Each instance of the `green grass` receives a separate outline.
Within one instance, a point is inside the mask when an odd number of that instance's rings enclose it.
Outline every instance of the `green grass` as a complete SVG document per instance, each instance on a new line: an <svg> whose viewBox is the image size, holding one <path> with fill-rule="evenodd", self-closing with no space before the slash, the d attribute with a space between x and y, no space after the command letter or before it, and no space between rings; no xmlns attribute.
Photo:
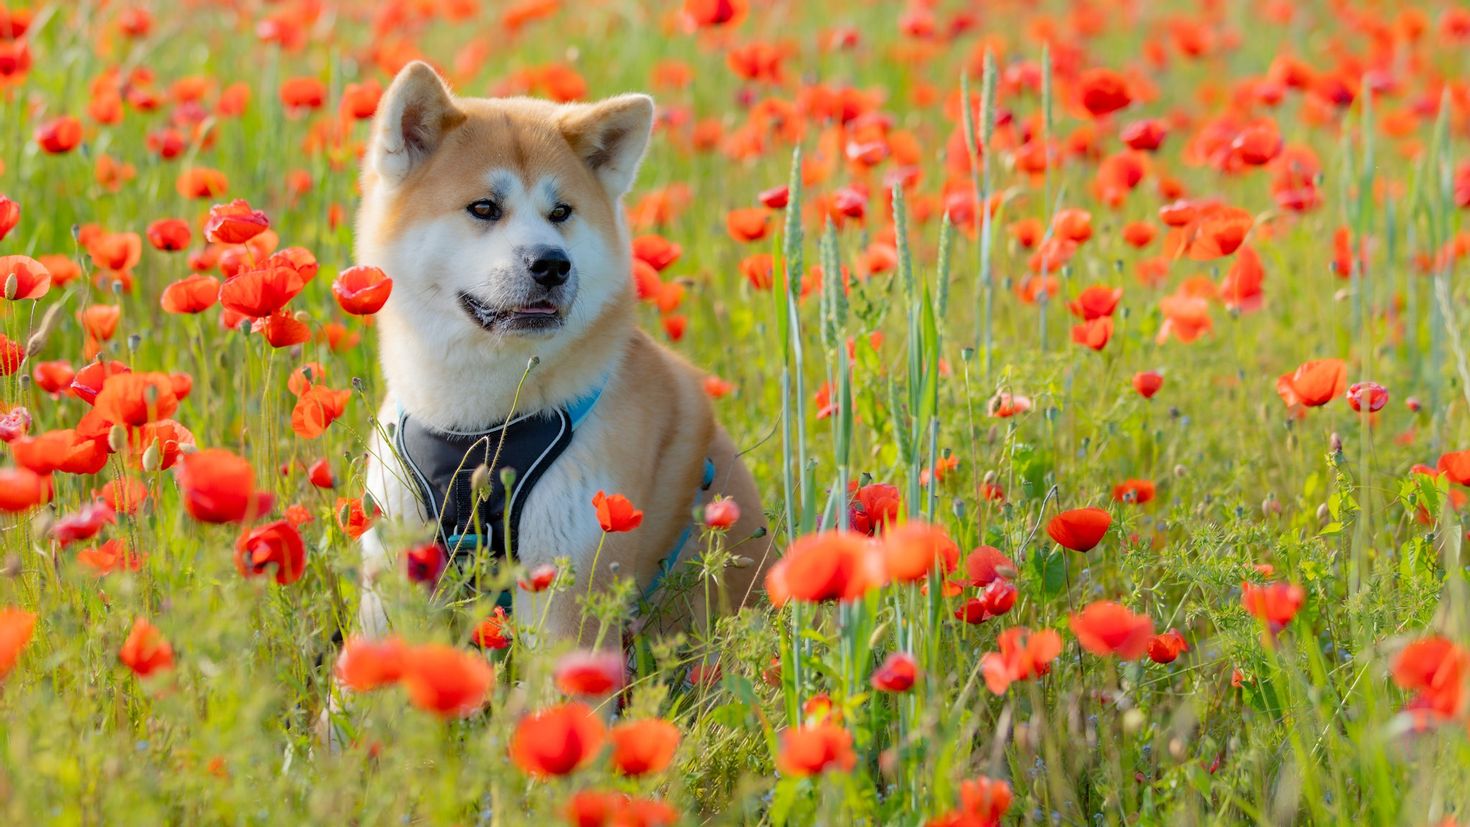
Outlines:
<svg viewBox="0 0 1470 827"><path fill-rule="evenodd" d="M557 654L514 648L481 715L447 723L411 707L398 689L353 698L342 722L354 746L328 754L311 730L330 693L335 633L353 626L360 550L336 523L337 497L361 494L364 451L381 391L371 327L337 309L328 288L350 257L359 123L339 148L304 150L348 82L389 77L369 60L375 41L364 9L329 11L295 53L256 42L254 24L280 3L238 14L215 4L154 3L154 32L138 42L117 35L117 4L38 4L29 37L35 65L21 84L0 90L0 189L24 211L0 254L71 254L91 274L72 227L86 223L139 234L157 217L186 217L196 230L211 201L184 200L174 180L192 162L224 171L230 192L267 212L283 243L313 250L323 270L292 305L313 327L342 322L362 343L336 352L319 340L278 352L258 338L157 310L160 290L188 273L184 254L145 249L129 293L76 282L39 300L0 305L0 331L24 343L51 306L60 314L37 359L85 364L78 309L119 303L123 321L103 353L141 370L188 371L195 387L176 415L201 445L244 454L282 507L309 509L307 576L287 587L238 575L232 559L235 530L189 519L171 472L138 473L116 456L96 478L58 475L53 506L0 520L0 603L40 615L34 638L0 688L0 822L15 824L227 823L510 824L556 820L574 790L615 789L668 801L691 823L918 824L955 806L964 779L1005 778L1015 790L1007 824L1435 824L1470 819L1470 740L1465 717L1413 732L1390 667L1402 644L1433 632L1470 646L1462 526L1442 502L1451 483L1413 477L1408 469L1468 445L1467 319L1460 262L1423 274L1415 259L1445 247L1464 225L1450 179L1466 155L1466 107L1448 94L1444 116L1418 115L1402 138L1381 126L1468 69L1465 45L1441 34L1439 4L1416 44L1399 43L1390 66L1401 90L1317 123L1301 91L1269 110L1289 147L1310 147L1321 161L1321 207L1297 217L1276 207L1264 169L1230 176L1185 158L1194 129L1176 125L1140 186L1115 210L1093 195L1096 161L1073 156L1034 179L1017 171L989 115L1005 114L1064 140L1085 125L1072 101L1071 65L1137 69L1157 91L1097 129L1104 154L1120 151L1117 128L1138 117L1216 118L1237 86L1289 52L1323 73L1335 67L1329 37L1366 61L1374 46L1332 3L1302 2L1290 24L1263 24L1249 5L1105 8L1096 37L1040 45L1033 23L1067 16L1061 4L979 6L978 29L915 59L895 4L806 2L752 10L732 33L685 34L670 25L673 5L615 1L572 4L510 38L490 5L472 20L395 26L376 46L410 46L445 67L467 43L491 43L488 62L458 90L483 95L516 70L566 59L587 79L590 98L649 87L659 61L686 61L696 78L687 89L652 89L666 112L690 116L657 135L631 200L674 183L690 187L691 205L656 231L684 247L665 277L686 283L687 334L673 347L737 388L715 406L757 476L779 545L843 518L846 483L869 479L899 486L907 515L941 523L964 551L990 543L1017 562L1019 599L1008 615L971 627L952 618L960 599L895 584L847 605L751 608L699 641L646 641L626 716L666 716L685 733L672 768L644 780L620 779L602 759L564 780L533 782L505 757L511 733L523 714L562 700L550 679ZM691 123L708 117L733 132L749 119L740 98L793 100L812 81L875 91L883 111L922 148L920 184L904 196L895 271L838 285L835 263L852 267L892 223L883 165L864 175L828 157L827 125L809 122L798 144L774 135L752 160L690 149ZM1121 240L1126 222L1158 219L1160 169L1190 194L1244 207L1258 218L1250 239L1266 269L1264 309L1239 315L1212 301L1213 331L1194 343L1157 343L1159 300L1191 276L1223 277L1232 260L1173 262L1161 287L1134 278L1140 260L1162 256L1159 239L1141 253ZM245 115L208 121L213 141L164 162L146 148L172 106L100 127L85 115L89 84L109 67L152 72L158 93L188 74L252 88ZM830 231L811 215L747 246L726 235L724 214L791 178L797 148L807 162L835 161L833 174L792 199L808 206L849 182L870 186L866 221ZM144 479L151 497L141 513L104 530L149 556L141 571L94 578L45 529L123 475ZM1067 616L1105 598L1183 632L1191 649L1170 666L1082 652ZM1060 294L1038 307L1016 297L1029 259L1006 228L1071 206L1092 212L1093 235L1058 276ZM781 735L816 693L829 694L854 742L856 769L800 779L776 773ZM1344 358L1350 379L1383 383L1392 399L1371 425L1338 400L1293 419L1275 392L1276 378L1309 358ZM409 641L464 643L487 606L432 599L400 576L385 587L396 629ZM979 665L1004 627L1057 628L1065 646L1047 676L990 694ZM332 388L355 388L345 416L314 442L291 433L289 372L319 360ZM1238 595L1258 562L1306 589L1306 605L1270 646ZM1071 343L1066 301L1094 282L1124 288L1112 340L1100 354ZM37 390L27 366L0 381L0 402L29 408L37 431L75 427L86 405ZM141 681L116 659L138 615L151 617L176 648L176 669ZM945 182L1007 195L988 232L941 228L937 203ZM1059 509L1105 506L1115 521L1103 544L1085 556L1058 549L1044 528ZM743 82L726 67L725 47L757 39L791 44L782 83ZM803 300L780 277L771 292L752 290L737 265L759 251L830 277ZM923 675L910 694L875 694L867 678L891 651L914 653ZM318 76L331 91L322 113L288 116L276 96L281 79ZM31 132L61 113L83 117L86 141L66 156L40 153ZM1189 61L1171 45L1168 22L1185 18L1216 32L1217 52ZM1342 225L1369 241L1365 274L1334 275L1332 233ZM1112 486L1130 477L1154 480L1158 497L1143 506L1111 502ZM92 174L101 154L136 165L136 178L109 192ZM1047 55L1046 91L1018 91L1007 72ZM1004 420L985 412L997 391L1030 396L1031 412ZM689 659L719 652L720 680L686 687ZM989 169L947 168L947 150L985 143ZM325 456L339 476L336 492L309 487L304 466ZM1132 374L1155 368L1167 382L1151 401L1131 390ZM857 30L862 45L842 52L818 47L834 26ZM955 118L959 89L994 102L975 118ZM949 456L959 464L933 486L920 473ZM815 395L826 382L839 413L819 419ZM309 172L311 192L289 196L286 174ZM981 36L1002 47L988 83ZM1007 501L982 500L979 485L992 477ZM620 618L627 606L601 600L593 614ZM1146 63L1151 43L1170 55L1163 69Z"/></svg>

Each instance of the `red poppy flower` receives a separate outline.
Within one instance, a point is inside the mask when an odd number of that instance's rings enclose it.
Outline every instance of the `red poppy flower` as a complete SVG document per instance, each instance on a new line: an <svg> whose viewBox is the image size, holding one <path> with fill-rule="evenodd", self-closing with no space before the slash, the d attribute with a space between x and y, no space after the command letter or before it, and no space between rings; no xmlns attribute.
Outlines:
<svg viewBox="0 0 1470 827"><path fill-rule="evenodd" d="M574 702L552 707L527 716L520 721L512 737L509 752L514 763L529 775L542 778L568 775L591 760L600 750L607 736L605 727L600 717L584 704Z"/></svg>
<svg viewBox="0 0 1470 827"><path fill-rule="evenodd" d="M942 528L922 522L915 521L902 524L885 532L881 545L888 580L896 582L912 582L924 579L937 564L943 572L953 571L958 561L958 547Z"/></svg>
<svg viewBox="0 0 1470 827"><path fill-rule="evenodd" d="M335 664L334 673L341 683L355 692L367 692L397 683L404 674L407 658L408 647L398 637L390 637L377 641L356 637L347 640Z"/></svg>
<svg viewBox="0 0 1470 827"><path fill-rule="evenodd" d="M679 813L664 802L650 799L637 799L623 793L582 790L571 795L563 812L567 823L573 827L668 827L677 823L679 819Z"/></svg>
<svg viewBox="0 0 1470 827"><path fill-rule="evenodd" d="M406 573L409 580L431 588L436 585L447 564L447 557L444 548L436 542L429 542L408 549L404 554Z"/></svg>
<svg viewBox="0 0 1470 827"><path fill-rule="evenodd" d="M332 284L332 292L340 307L349 314L367 316L378 312L390 296L393 283L380 268L359 265L343 270Z"/></svg>
<svg viewBox="0 0 1470 827"><path fill-rule="evenodd" d="M1323 359L1305 362L1293 372L1279 376L1276 387L1278 394L1288 407L1299 405L1310 407L1322 406L1346 393L1346 365L1341 359Z"/></svg>
<svg viewBox="0 0 1470 827"><path fill-rule="evenodd" d="M490 616L476 625L471 635L471 641L477 646L483 649L499 650L508 648L511 644L513 633L511 625L503 607L496 606Z"/></svg>
<svg viewBox="0 0 1470 827"><path fill-rule="evenodd" d="M632 531L641 525L643 518L643 512L633 507L632 503L624 496L620 494L609 495L599 489L592 499L600 526L604 532L615 533Z"/></svg>
<svg viewBox="0 0 1470 827"><path fill-rule="evenodd" d="M682 737L678 727L667 721L655 718L631 721L619 724L610 730L609 735L612 745L612 765L620 774L634 777L661 772L670 765Z"/></svg>
<svg viewBox="0 0 1470 827"><path fill-rule="evenodd" d="M110 362L94 361L76 372L71 380L70 389L73 395L90 405L94 403L97 396L103 388L107 379L114 375L129 372L131 368L120 362L114 361Z"/></svg>
<svg viewBox="0 0 1470 827"><path fill-rule="evenodd" d="M567 695L595 696L608 694L620 690L625 682L625 665L621 651L570 652L558 661L555 671L555 680L558 690Z"/></svg>
<svg viewBox="0 0 1470 827"><path fill-rule="evenodd" d="M20 207L16 202L0 193L0 240L4 239L18 224L21 213Z"/></svg>
<svg viewBox="0 0 1470 827"><path fill-rule="evenodd" d="M1297 585L1285 582L1274 582L1261 587L1245 581L1242 585L1241 606L1250 614L1267 625L1271 631L1278 632L1290 622L1305 602L1305 590Z"/></svg>
<svg viewBox="0 0 1470 827"><path fill-rule="evenodd" d="M1095 118L1126 108L1132 100L1127 79L1118 72L1104 68L1093 68L1083 72L1079 81L1080 98L1083 107Z"/></svg>
<svg viewBox="0 0 1470 827"><path fill-rule="evenodd" d="M1112 316L1123 294L1122 289L1095 284L1082 291L1068 306L1071 313L1085 321Z"/></svg>
<svg viewBox="0 0 1470 827"><path fill-rule="evenodd" d="M274 498L268 493L255 490L254 470L247 460L223 449L205 449L183 456L177 475L186 511L197 520L212 523L240 522L268 512Z"/></svg>
<svg viewBox="0 0 1470 827"><path fill-rule="evenodd" d="M777 767L785 775L796 777L816 775L833 769L844 772L851 771L856 765L856 755L852 748L853 739L851 733L834 723L822 722L816 724L799 726L787 729L781 734L781 750L777 760Z"/></svg>
<svg viewBox="0 0 1470 827"><path fill-rule="evenodd" d="M227 244L242 244L249 241L268 229L270 225L269 219L263 212L253 209L248 202L242 199L236 199L227 204L216 204L211 207L204 229L205 238L212 242Z"/></svg>
<svg viewBox="0 0 1470 827"><path fill-rule="evenodd" d="M852 495L848 510L848 520L852 530L870 536L876 535L878 530L894 523L898 518L901 502L901 495L897 487L886 483L873 483L859 487L855 482L848 485Z"/></svg>
<svg viewBox="0 0 1470 827"><path fill-rule="evenodd" d="M738 505L734 500L727 497L718 497L706 505L703 512L703 521L706 527L718 531L729 530L740 518L740 510Z"/></svg>
<svg viewBox="0 0 1470 827"><path fill-rule="evenodd" d="M765 585L773 605L780 606L792 599L805 602L848 601L858 599L872 589L880 588L886 581L886 568L883 556L877 545L863 535L849 532L827 531L803 536L792 543L782 558L768 570Z"/></svg>
<svg viewBox="0 0 1470 827"><path fill-rule="evenodd" d="M1101 656L1113 655L1125 660L1134 660L1144 655L1153 636L1153 620L1145 615L1135 615L1123 605L1109 601L1095 601L1082 610L1069 616L1069 625L1082 647L1093 654Z"/></svg>
<svg viewBox="0 0 1470 827"><path fill-rule="evenodd" d="M537 593L549 588L555 581L559 570L551 564L543 564L531 570L526 578L517 581L518 587L528 592Z"/></svg>
<svg viewBox="0 0 1470 827"><path fill-rule="evenodd" d="M0 681L4 680L13 669L32 636L37 618L36 613L13 607L0 608ZM5 491L4 487L0 485L0 491Z"/></svg>
<svg viewBox="0 0 1470 827"><path fill-rule="evenodd" d="M925 827L999 827L1003 817L1012 803L1013 795L1010 785L1005 780L995 780L982 776L978 778L962 781L960 785L960 808L928 821Z"/></svg>
<svg viewBox="0 0 1470 827"><path fill-rule="evenodd" d="M137 617L118 654L118 660L140 677L148 677L159 672L171 670L174 666L174 654L172 646L164 637L161 631L145 618Z"/></svg>
<svg viewBox="0 0 1470 827"><path fill-rule="evenodd" d="M1167 664L1173 662L1181 654L1189 649L1184 637L1176 630L1172 629L1162 634L1156 635L1149 641L1147 652L1148 657L1154 662L1160 664Z"/></svg>
<svg viewBox="0 0 1470 827"><path fill-rule="evenodd" d="M999 579L1015 579L1017 572L1015 564L998 549L990 546L980 546L968 554L965 560L966 579L962 582L966 585L982 588Z"/></svg>
<svg viewBox="0 0 1470 827"><path fill-rule="evenodd" d="M1119 137L1126 145L1135 150L1150 152L1157 150L1161 145L1168 133L1168 126L1161 121L1156 119L1144 119L1127 124L1120 130Z"/></svg>
<svg viewBox="0 0 1470 827"><path fill-rule="evenodd" d="M305 547L297 529L285 520L279 520L242 533L236 542L235 563L240 573L247 577L262 575L273 568L275 581L280 585L289 585L299 580L304 573L306 560Z"/></svg>
<svg viewBox="0 0 1470 827"><path fill-rule="evenodd" d="M895 652L889 656L871 676L870 683L874 689L881 692L900 693L909 691L918 679L918 665L911 654L900 652Z"/></svg>
<svg viewBox="0 0 1470 827"><path fill-rule="evenodd" d="M405 656L401 681L407 690L411 702L420 709L444 717L465 717L475 713L484 705L488 693L494 684L494 670L481 654L442 644L429 644L411 648Z"/></svg>
<svg viewBox="0 0 1470 827"><path fill-rule="evenodd" d="M183 250L189 245L192 237L192 232L187 222L182 219L174 218L154 220L146 229L146 236L151 245L161 251L169 252Z"/></svg>
<svg viewBox="0 0 1470 827"><path fill-rule="evenodd" d="M1142 248L1147 246L1153 241L1157 234L1155 226L1147 222L1135 221L1124 226L1122 230L1122 237L1127 244L1136 248Z"/></svg>
<svg viewBox="0 0 1470 827"><path fill-rule="evenodd" d="M289 110L319 109L324 103L327 95L326 85L316 78L307 76L289 78L282 82L280 89L280 98L284 106Z"/></svg>
<svg viewBox="0 0 1470 827"><path fill-rule="evenodd" d="M147 486L140 480L128 477L122 477L107 482L99 492L99 498L117 513L128 515L134 514L147 499L149 494Z"/></svg>
<svg viewBox="0 0 1470 827"><path fill-rule="evenodd" d="M1105 510L1094 507L1088 507L1063 512L1052 519L1047 526L1047 531L1054 541L1063 547L1078 552L1087 552L1098 545L1106 533L1112 522L1111 515Z"/></svg>
<svg viewBox="0 0 1470 827"><path fill-rule="evenodd" d="M634 258L646 263L656 271L661 272L678 260L682 253L681 246L659 235L642 235L632 240L632 249Z"/></svg>
<svg viewBox="0 0 1470 827"><path fill-rule="evenodd" d="M0 256L0 285L3 285L4 298L11 301L39 299L47 293L51 284L51 274L41 262L23 255Z"/></svg>
<svg viewBox="0 0 1470 827"><path fill-rule="evenodd" d="M1166 241L1165 254L1171 258L1180 255L1199 261L1212 260L1231 255L1242 245L1254 222L1253 216L1244 209L1216 203L1193 206L1189 222L1172 231Z"/></svg>
<svg viewBox="0 0 1470 827"><path fill-rule="evenodd" d="M1439 457L1436 466L1437 471L1446 475L1449 480L1460 485L1470 486L1470 450L1463 450L1459 451L1447 452Z"/></svg>
<svg viewBox="0 0 1470 827"><path fill-rule="evenodd" d="M160 305L166 312L178 314L197 314L215 305L219 301L220 283L216 277L195 274L171 283L164 290L160 299Z"/></svg>
<svg viewBox="0 0 1470 827"><path fill-rule="evenodd" d="M290 265L275 255L258 267L241 273L226 281L220 290L220 302L226 308L251 319L271 316L282 308L303 289L308 279L295 267Z"/></svg>
<svg viewBox="0 0 1470 827"><path fill-rule="evenodd" d="M1162 387L1164 383L1164 377L1156 371L1145 371L1134 374L1133 381L1133 386L1137 393L1147 399L1151 399Z"/></svg>
<svg viewBox="0 0 1470 827"><path fill-rule="evenodd" d="M94 410L107 422L132 428L157 420L169 418L177 410L179 401L173 390L173 382L167 374L157 373L124 373L111 376L105 380L103 388L94 401Z"/></svg>
<svg viewBox="0 0 1470 827"><path fill-rule="evenodd" d="M74 116L67 115L55 118L42 124L35 132L35 140L42 150L49 154L63 154L71 151L79 145L82 139L82 122Z"/></svg>
<svg viewBox="0 0 1470 827"><path fill-rule="evenodd" d="M1431 711L1445 719L1457 718L1464 711L1467 701L1466 681L1470 674L1470 651L1441 636L1433 635L1412 642L1405 646L1393 660L1391 674L1395 683L1402 688L1417 693L1411 706L1417 709Z"/></svg>
<svg viewBox="0 0 1470 827"><path fill-rule="evenodd" d="M1114 322L1110 316L1103 316L1074 326L1071 331L1071 336L1074 343L1082 345L1094 351L1100 351L1104 349L1110 340L1114 330Z"/></svg>
<svg viewBox="0 0 1470 827"><path fill-rule="evenodd" d="M1155 485L1152 481L1140 479L1129 479L1115 486L1113 490L1113 500L1120 503L1143 504L1152 500L1155 495Z"/></svg>
<svg viewBox="0 0 1470 827"><path fill-rule="evenodd" d="M1388 391L1382 386L1375 382L1360 382L1352 385L1347 389L1346 396L1349 406L1356 412L1376 412L1382 409L1387 403L1389 398Z"/></svg>
<svg viewBox="0 0 1470 827"><path fill-rule="evenodd" d="M351 539L359 539L370 527L378 512L375 504L371 516L367 513L360 498L337 497L335 508L338 524Z"/></svg>
<svg viewBox="0 0 1470 827"><path fill-rule="evenodd" d="M64 547L73 542L89 539L98 535L105 526L116 524L116 514L106 503L95 501L83 505L75 512L64 515L51 525L50 536Z"/></svg>
<svg viewBox="0 0 1470 827"><path fill-rule="evenodd" d="M53 493L50 475L39 474L27 468L18 468L0 468L0 512L9 513L19 513L49 502Z"/></svg>

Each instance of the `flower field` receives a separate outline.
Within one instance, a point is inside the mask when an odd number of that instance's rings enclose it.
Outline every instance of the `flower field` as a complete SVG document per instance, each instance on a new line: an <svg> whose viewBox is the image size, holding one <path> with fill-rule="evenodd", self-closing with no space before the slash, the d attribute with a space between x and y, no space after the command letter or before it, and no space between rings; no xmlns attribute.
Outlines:
<svg viewBox="0 0 1470 827"><path fill-rule="evenodd" d="M0 824L918 825L1470 824L1470 368L1470 11L1456 2L1030 0L384 0L0 0ZM352 260L360 162L379 100L401 67L428 61L460 95L587 100L644 90L658 102L654 137L625 205L640 326L708 373L704 388L760 486L777 560L743 558L734 502L718 500L690 515L712 551L681 566L666 589L704 589L727 568L769 564L751 606L683 632L631 634L622 652L606 643L637 623L634 583L578 597L593 640L556 641L472 591L431 535L389 524L363 490L382 394L374 314L393 298L393 274ZM374 638L358 627L363 532L379 528L394 566L378 583L392 634ZM611 491L564 507L595 512L605 533L638 535L644 504ZM570 588L563 566L501 568L497 586L532 591Z"/></svg>

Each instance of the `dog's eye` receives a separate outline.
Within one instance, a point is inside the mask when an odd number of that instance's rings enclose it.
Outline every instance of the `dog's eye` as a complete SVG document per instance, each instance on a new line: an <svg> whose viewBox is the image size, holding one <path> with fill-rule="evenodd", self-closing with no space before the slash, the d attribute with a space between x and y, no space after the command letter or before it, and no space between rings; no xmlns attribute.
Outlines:
<svg viewBox="0 0 1470 827"><path fill-rule="evenodd" d="M569 205L563 204L557 204L548 215L548 219L553 223L563 223L571 217L573 210Z"/></svg>
<svg viewBox="0 0 1470 827"><path fill-rule="evenodd" d="M478 219L488 221L494 221L499 220L502 216L502 212L500 206L494 202L487 199L480 199L468 205L467 210L472 216Z"/></svg>

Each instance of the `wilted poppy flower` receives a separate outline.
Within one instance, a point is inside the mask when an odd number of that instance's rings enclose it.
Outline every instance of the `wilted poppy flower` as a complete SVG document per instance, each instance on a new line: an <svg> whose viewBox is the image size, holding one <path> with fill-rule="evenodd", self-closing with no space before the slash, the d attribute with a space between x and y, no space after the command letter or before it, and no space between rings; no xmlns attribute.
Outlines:
<svg viewBox="0 0 1470 827"><path fill-rule="evenodd" d="M273 568L275 581L280 585L289 585L300 579L305 570L305 546L296 528L285 520L279 520L242 533L236 543L235 560L237 568L241 574L248 577L261 575Z"/></svg>
<svg viewBox="0 0 1470 827"><path fill-rule="evenodd" d="M162 671L171 670L174 666L174 654L172 646L164 637L161 631L145 618L139 617L135 621L127 638L118 652L118 660L140 677L146 677Z"/></svg>
<svg viewBox="0 0 1470 827"><path fill-rule="evenodd" d="M334 281L332 287L333 294L340 307L349 314L365 316L375 314L380 310L391 294L393 283L382 270L376 267L360 265L343 270Z"/></svg>
<svg viewBox="0 0 1470 827"><path fill-rule="evenodd" d="M1078 552L1086 552L1097 546L1101 541L1111 524L1111 514L1100 508L1088 507L1063 512L1052 519L1047 526L1047 531L1053 540L1063 547Z"/></svg>
<svg viewBox="0 0 1470 827"><path fill-rule="evenodd" d="M568 695L599 696L620 690L625 682L625 664L621 651L574 652L564 656L558 661L555 671L555 682L559 691Z"/></svg>
<svg viewBox="0 0 1470 827"><path fill-rule="evenodd" d="M871 676L870 682L874 689L881 692L900 693L910 691L918 677L918 666L913 656L903 652L895 652L888 657Z"/></svg>
<svg viewBox="0 0 1470 827"><path fill-rule="evenodd" d="M1109 601L1095 601L1082 610L1069 616L1069 625L1082 647L1093 654L1101 656L1114 655L1125 660L1132 660L1144 655L1153 636L1153 620L1145 615L1135 615L1123 605Z"/></svg>
<svg viewBox="0 0 1470 827"><path fill-rule="evenodd" d="M52 495L51 478L47 475L39 474L27 468L0 468L0 512L9 513L19 513L49 502Z"/></svg>
<svg viewBox="0 0 1470 827"><path fill-rule="evenodd" d="M624 496L620 494L607 495L605 491L598 490L591 501L595 508L599 524L604 532L615 533L632 531L642 524L643 512L633 507L632 503Z"/></svg>
<svg viewBox="0 0 1470 827"><path fill-rule="evenodd" d="M584 704L573 702L549 708L527 716L520 721L512 737L509 752L515 764L530 775L542 778L569 775L597 755L606 739L606 729L600 717Z"/></svg>
<svg viewBox="0 0 1470 827"><path fill-rule="evenodd" d="M673 723L655 718L624 722L613 727L608 734L612 744L612 765L619 773L628 776L640 776L663 771L670 765L682 737L678 728Z"/></svg>
<svg viewBox="0 0 1470 827"><path fill-rule="evenodd" d="M206 239L213 242L227 244L242 244L261 234L269 228L270 222L264 213L251 207L248 202L242 199L236 199L228 204L217 204L211 207L204 229Z"/></svg>
<svg viewBox="0 0 1470 827"><path fill-rule="evenodd" d="M1278 394L1289 407L1299 405L1310 407L1322 406L1346 393L1346 364L1340 359L1323 359L1304 362L1294 372L1282 375L1278 380L1276 387Z"/></svg>
<svg viewBox="0 0 1470 827"><path fill-rule="evenodd" d="M1029 411L1033 404L1029 397L1012 394L1008 392L999 392L989 400L987 407L988 415L997 418L1008 418Z"/></svg>
<svg viewBox="0 0 1470 827"><path fill-rule="evenodd" d="M36 613L13 607L0 608L0 681L4 680L13 669L32 636L37 618Z"/></svg>
<svg viewBox="0 0 1470 827"><path fill-rule="evenodd" d="M1241 605L1250 614L1267 625L1272 632L1278 632L1290 622L1305 602L1305 591L1300 585L1277 581L1260 587L1248 582L1242 583Z"/></svg>
<svg viewBox="0 0 1470 827"><path fill-rule="evenodd" d="M816 724L799 726L787 729L781 735L781 750L777 760L777 767L783 774L794 777L803 777L819 774L829 770L850 771L856 766L856 755L852 748L853 739L850 733L837 724L824 721Z"/></svg>
<svg viewBox="0 0 1470 827"><path fill-rule="evenodd" d="M881 542L881 547L888 580L896 582L912 582L925 578L937 564L942 572L952 571L958 562L959 548L942 528L918 521L905 523L886 531Z"/></svg>
<svg viewBox="0 0 1470 827"><path fill-rule="evenodd" d="M1375 412L1380 410L1388 403L1388 392L1384 387L1374 382L1360 382L1349 386L1346 395L1349 406L1356 412Z"/></svg>
<svg viewBox="0 0 1470 827"><path fill-rule="evenodd" d="M850 532L826 531L800 537L788 547L784 556L768 570L766 578L767 592L773 604L779 606L792 599L805 602L848 601L857 599L886 583L886 568L883 554L874 542L862 535Z"/></svg>
<svg viewBox="0 0 1470 827"><path fill-rule="evenodd" d="M346 641L334 667L334 673L339 681L353 691L366 692L397 683L403 676L408 649L399 637L390 637L377 641L352 636Z"/></svg>
<svg viewBox="0 0 1470 827"><path fill-rule="evenodd" d="M47 293L51 284L51 274L41 262L23 255L0 256L0 284L3 288L3 297L10 301L39 299Z"/></svg>
<svg viewBox="0 0 1470 827"><path fill-rule="evenodd" d="M195 519L211 523L241 522L269 511L273 498L269 493L256 491L253 468L247 460L223 449L205 449L184 456L179 466L178 479L186 511Z"/></svg>
<svg viewBox="0 0 1470 827"><path fill-rule="evenodd" d="M473 714L484 705L487 694L494 684L494 670L481 654L442 644L428 644L410 648L404 656L401 680L414 706L442 717L463 717Z"/></svg>
<svg viewBox="0 0 1470 827"><path fill-rule="evenodd" d="M1001 632L997 639L999 651L987 653L981 658L981 666L987 686L996 695L1004 694L1011 683L1041 676L1049 672L1051 662L1060 654L1062 647L1061 637L1055 630L1047 629L1033 632L1025 627L1015 627Z"/></svg>
<svg viewBox="0 0 1470 827"><path fill-rule="evenodd" d="M1160 664L1167 664L1173 662L1181 654L1189 649L1187 642L1177 630L1171 629L1167 632L1154 636L1148 643L1147 654L1151 661Z"/></svg>
<svg viewBox="0 0 1470 827"><path fill-rule="evenodd" d="M1113 500L1120 503L1141 504L1151 501L1155 495L1155 486L1152 481L1140 479L1129 479L1115 486L1113 490Z"/></svg>

